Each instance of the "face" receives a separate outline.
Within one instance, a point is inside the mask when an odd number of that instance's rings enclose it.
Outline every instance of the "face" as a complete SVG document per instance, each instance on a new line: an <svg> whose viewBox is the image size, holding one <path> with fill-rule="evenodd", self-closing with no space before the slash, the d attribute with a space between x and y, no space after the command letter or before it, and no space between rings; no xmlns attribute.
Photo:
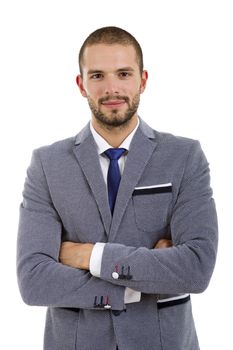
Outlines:
<svg viewBox="0 0 233 350"><path fill-rule="evenodd" d="M141 74L139 68L134 47L131 45L125 46L117 44L112 45L100 44L96 44L85 48L83 59L83 76L77 76L77 82L82 95L87 98L93 117L102 125L110 127L117 127L128 123L132 118L137 116L137 110L140 99L140 95L145 89L147 77L147 72L145 71Z"/></svg>

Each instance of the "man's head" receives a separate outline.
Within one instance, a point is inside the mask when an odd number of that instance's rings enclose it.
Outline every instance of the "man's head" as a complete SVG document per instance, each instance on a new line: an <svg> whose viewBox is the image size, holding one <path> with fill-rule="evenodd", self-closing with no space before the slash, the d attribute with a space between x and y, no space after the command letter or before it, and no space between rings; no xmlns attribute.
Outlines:
<svg viewBox="0 0 233 350"><path fill-rule="evenodd" d="M80 74L77 78L77 83L83 96L87 98L91 110L94 118L101 124L110 127L116 127L125 124L137 115L136 114L140 99L140 95L145 89L147 77L147 72L143 70L143 57L141 48L137 41L131 34L120 28L114 27L105 27L97 30L88 36L84 42L80 50L79 57Z"/></svg>
<svg viewBox="0 0 233 350"><path fill-rule="evenodd" d="M83 67L83 58L86 47L98 44L105 44L109 45L118 44L125 46L131 45L135 48L136 59L138 63L141 74L143 71L143 55L142 50L137 40L128 32L120 28L116 27L104 27L99 29L98 29L89 35L84 42L79 52L79 64L80 74L83 75L82 65Z"/></svg>

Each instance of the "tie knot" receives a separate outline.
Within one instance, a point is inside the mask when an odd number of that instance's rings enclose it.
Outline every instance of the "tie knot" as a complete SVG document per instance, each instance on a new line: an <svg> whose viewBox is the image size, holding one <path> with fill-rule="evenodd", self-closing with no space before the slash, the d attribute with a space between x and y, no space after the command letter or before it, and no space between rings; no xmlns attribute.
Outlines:
<svg viewBox="0 0 233 350"><path fill-rule="evenodd" d="M121 148L111 148L109 149L104 152L110 160L118 160L123 154L126 150L127 149Z"/></svg>

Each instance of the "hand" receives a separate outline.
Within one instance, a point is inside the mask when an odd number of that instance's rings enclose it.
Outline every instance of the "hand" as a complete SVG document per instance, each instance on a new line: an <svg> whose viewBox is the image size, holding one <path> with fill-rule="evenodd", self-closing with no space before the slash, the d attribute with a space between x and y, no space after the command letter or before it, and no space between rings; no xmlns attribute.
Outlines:
<svg viewBox="0 0 233 350"><path fill-rule="evenodd" d="M61 246L60 250L59 259L61 263L72 267L80 269L89 270L90 259L92 251L94 245L90 243L76 243L67 241L62 243Z"/></svg>
<svg viewBox="0 0 233 350"><path fill-rule="evenodd" d="M173 245L171 240L165 239L160 239L156 244L154 247L154 249L167 248L172 247Z"/></svg>

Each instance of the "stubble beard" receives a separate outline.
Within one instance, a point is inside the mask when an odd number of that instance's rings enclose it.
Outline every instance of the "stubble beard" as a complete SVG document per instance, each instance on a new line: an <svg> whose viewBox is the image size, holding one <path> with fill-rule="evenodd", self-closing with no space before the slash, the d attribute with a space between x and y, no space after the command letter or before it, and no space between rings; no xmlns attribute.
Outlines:
<svg viewBox="0 0 233 350"><path fill-rule="evenodd" d="M137 111L139 105L140 99L140 93L137 93L133 98L131 104L127 96L118 96L102 98L98 99L98 107L96 104L89 96L87 97L89 106L91 110L93 115L100 126L109 130L119 127L123 127L127 126L130 121ZM122 113L117 110L119 109L112 109L107 115L101 111L102 102L107 101L112 99L116 99L123 100L127 103L128 107L126 111Z"/></svg>

